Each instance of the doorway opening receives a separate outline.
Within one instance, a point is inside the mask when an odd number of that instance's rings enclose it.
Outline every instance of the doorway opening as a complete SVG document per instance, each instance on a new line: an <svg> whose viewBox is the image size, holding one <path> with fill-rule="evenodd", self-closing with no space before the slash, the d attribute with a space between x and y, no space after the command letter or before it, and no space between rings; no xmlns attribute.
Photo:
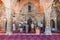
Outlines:
<svg viewBox="0 0 60 40"><path fill-rule="evenodd" d="M55 29L55 21L52 19L50 24L51 26L52 31L56 30Z"/></svg>

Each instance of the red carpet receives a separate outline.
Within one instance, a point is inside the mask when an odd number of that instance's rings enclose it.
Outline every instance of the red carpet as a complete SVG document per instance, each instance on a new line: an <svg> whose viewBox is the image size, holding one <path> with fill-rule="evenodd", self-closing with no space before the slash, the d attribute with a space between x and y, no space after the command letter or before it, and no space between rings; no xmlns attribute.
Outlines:
<svg viewBox="0 0 60 40"><path fill-rule="evenodd" d="M7 35L1 35L0 38L0 40L60 40L60 36L58 35L53 35L51 36L47 35L49 36L43 35L9 35L11 36Z"/></svg>

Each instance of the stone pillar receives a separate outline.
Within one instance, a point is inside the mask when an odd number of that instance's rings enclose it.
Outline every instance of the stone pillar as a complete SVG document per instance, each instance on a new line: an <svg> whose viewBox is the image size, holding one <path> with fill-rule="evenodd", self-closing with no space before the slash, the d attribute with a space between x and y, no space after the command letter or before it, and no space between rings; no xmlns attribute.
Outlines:
<svg viewBox="0 0 60 40"><path fill-rule="evenodd" d="M54 0L48 0L50 1L44 0L40 0L40 4L43 6L45 15L46 26L45 31L46 36L47 35L51 35L51 31L50 22L50 18L51 8L53 1Z"/></svg>
<svg viewBox="0 0 60 40"><path fill-rule="evenodd" d="M53 9L54 15L53 13L54 17L55 24L55 28L57 31L57 15L56 8L53 7Z"/></svg>
<svg viewBox="0 0 60 40"><path fill-rule="evenodd" d="M55 19L55 28L57 31L57 16Z"/></svg>
<svg viewBox="0 0 60 40"><path fill-rule="evenodd" d="M11 11L13 10L9 9L6 9L7 19L7 34L12 34L12 18Z"/></svg>
<svg viewBox="0 0 60 40"><path fill-rule="evenodd" d="M44 10L45 14L45 19L46 23L45 34L47 35L51 35L51 28L50 23L50 19L51 7L47 8L49 9Z"/></svg>
<svg viewBox="0 0 60 40"><path fill-rule="evenodd" d="M8 35L12 34L12 30L11 32L12 28L12 26L11 23L12 25L11 19L12 21L12 16L11 15L12 11L10 2L12 1L9 0L3 0L5 6L5 10L7 21L7 29L6 34L10 34Z"/></svg>

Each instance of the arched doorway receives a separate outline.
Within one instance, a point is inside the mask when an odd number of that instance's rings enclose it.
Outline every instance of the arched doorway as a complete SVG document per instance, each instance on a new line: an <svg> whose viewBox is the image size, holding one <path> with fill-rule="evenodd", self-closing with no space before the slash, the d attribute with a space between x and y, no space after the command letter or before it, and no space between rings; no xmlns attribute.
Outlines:
<svg viewBox="0 0 60 40"><path fill-rule="evenodd" d="M55 31L55 23L53 19L52 19L50 24L53 31L54 29Z"/></svg>
<svg viewBox="0 0 60 40"><path fill-rule="evenodd" d="M59 31L60 29L60 12L58 10L57 19L57 27Z"/></svg>

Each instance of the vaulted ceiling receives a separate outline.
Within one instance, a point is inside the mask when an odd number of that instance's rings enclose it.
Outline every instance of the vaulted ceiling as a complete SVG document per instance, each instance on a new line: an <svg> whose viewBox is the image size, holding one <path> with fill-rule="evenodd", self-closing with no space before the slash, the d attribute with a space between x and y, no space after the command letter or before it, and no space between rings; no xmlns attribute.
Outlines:
<svg viewBox="0 0 60 40"><path fill-rule="evenodd" d="M18 10L17 11L23 7L23 6L29 2L35 5L38 9L42 16L43 14L43 8L41 4L40 6L40 1L38 0L20 0L20 2L17 2L14 8L16 9L14 10ZM17 8L18 7L20 8Z"/></svg>

